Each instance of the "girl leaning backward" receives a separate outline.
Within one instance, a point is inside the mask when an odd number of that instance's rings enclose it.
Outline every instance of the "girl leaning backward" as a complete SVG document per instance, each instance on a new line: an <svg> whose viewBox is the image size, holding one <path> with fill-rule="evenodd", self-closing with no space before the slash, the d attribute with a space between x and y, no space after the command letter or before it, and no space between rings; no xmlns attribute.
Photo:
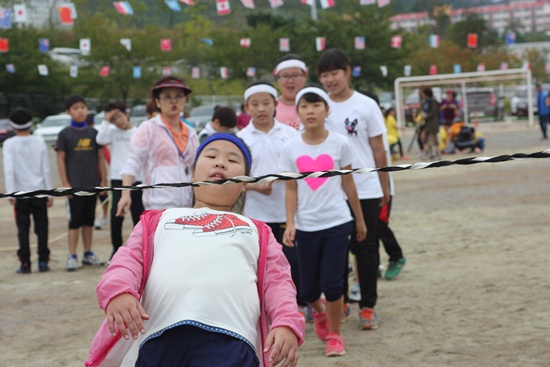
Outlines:
<svg viewBox="0 0 550 367"><path fill-rule="evenodd" d="M244 206L244 183L224 185L207 185L194 188L194 204L192 208L176 208L146 211L126 243L115 255L97 287L99 305L106 312L106 318L93 340L86 366L149 366L153 365L196 366L275 366L282 362L282 366L295 366L298 358L298 346L302 343L305 326L303 317L297 312L296 293L291 277L289 265L268 227L262 222L249 219L240 214ZM251 153L243 141L231 134L222 133L211 136L200 145L192 172L192 181L213 181L249 174L252 161Z"/></svg>

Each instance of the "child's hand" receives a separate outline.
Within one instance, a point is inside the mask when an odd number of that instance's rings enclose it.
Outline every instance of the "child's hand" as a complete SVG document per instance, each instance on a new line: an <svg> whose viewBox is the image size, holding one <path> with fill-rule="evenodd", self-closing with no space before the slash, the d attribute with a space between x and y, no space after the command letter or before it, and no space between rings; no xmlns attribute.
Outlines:
<svg viewBox="0 0 550 367"><path fill-rule="evenodd" d="M271 195L272 191L272 186L273 182L267 182L269 183L261 184L257 184L256 189L256 190L262 194L267 196Z"/></svg>
<svg viewBox="0 0 550 367"><path fill-rule="evenodd" d="M16 200L16 198L11 197L7 199L9 200L8 201L10 205L15 206Z"/></svg>
<svg viewBox="0 0 550 367"><path fill-rule="evenodd" d="M287 246L288 247L294 247L294 241L295 237L296 229L292 226L287 225L285 231L283 235L283 245Z"/></svg>
<svg viewBox="0 0 550 367"><path fill-rule="evenodd" d="M124 194L124 191L117 205L117 209L116 216L120 217L124 217L125 213L129 211L131 207L131 198L129 194Z"/></svg>
<svg viewBox="0 0 550 367"><path fill-rule="evenodd" d="M367 232L367 228L365 223L363 222L365 221L359 220L361 221L356 221L356 238L357 242L361 242L366 238Z"/></svg>
<svg viewBox="0 0 550 367"><path fill-rule="evenodd" d="M47 199L47 207L49 208L53 206L53 197L49 196Z"/></svg>
<svg viewBox="0 0 550 367"><path fill-rule="evenodd" d="M123 293L113 298L109 303L106 310L107 321L109 329L113 335L116 335L115 326L115 322L118 327L123 337L128 341L130 333L136 341L138 337L138 332L145 333L145 329L142 320L147 320L149 317L137 299L129 293Z"/></svg>
<svg viewBox="0 0 550 367"><path fill-rule="evenodd" d="M264 353L272 352L269 357L269 367L275 366L284 360L284 362L280 367L292 367L296 366L299 358L298 347L298 341L294 332L289 327L278 327L271 330L267 337L264 347Z"/></svg>

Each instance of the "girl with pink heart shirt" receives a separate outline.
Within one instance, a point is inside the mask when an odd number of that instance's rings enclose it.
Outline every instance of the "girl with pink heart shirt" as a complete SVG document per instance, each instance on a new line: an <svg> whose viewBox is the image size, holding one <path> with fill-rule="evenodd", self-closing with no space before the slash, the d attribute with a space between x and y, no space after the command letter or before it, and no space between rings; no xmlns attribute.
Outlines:
<svg viewBox="0 0 550 367"><path fill-rule="evenodd" d="M341 316L343 311L343 285L342 276L347 265L348 241L355 226L358 240L364 239L367 231L353 178L349 175L326 178L309 178L297 181L286 181L286 228L283 241L284 245L297 248L299 261L301 296L314 308L314 328L319 339L326 342L325 356L337 356L345 354L344 341L340 333ZM345 137L329 131L325 128L325 120L329 111L329 97L321 88L314 85L307 86L299 91L296 97L297 112L304 127L303 133L289 140L284 146L279 163L280 170L288 172L309 172L347 169L351 169L352 154ZM354 225L350 210L350 206L356 219ZM321 298L323 292L325 299Z"/></svg>

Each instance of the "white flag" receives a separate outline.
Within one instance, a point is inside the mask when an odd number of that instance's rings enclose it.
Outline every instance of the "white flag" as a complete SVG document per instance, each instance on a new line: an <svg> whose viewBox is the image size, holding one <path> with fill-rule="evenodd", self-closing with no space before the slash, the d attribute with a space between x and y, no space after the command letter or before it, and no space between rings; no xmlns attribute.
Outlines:
<svg viewBox="0 0 550 367"><path fill-rule="evenodd" d="M76 65L71 65L69 70L69 74L71 78L77 78L78 74L78 66Z"/></svg>
<svg viewBox="0 0 550 367"><path fill-rule="evenodd" d="M386 77L388 74L388 70L386 66L380 66L380 70L381 70L383 76Z"/></svg>
<svg viewBox="0 0 550 367"><path fill-rule="evenodd" d="M39 65L38 66L38 71L41 76L48 76L48 74L49 74L47 65L41 64Z"/></svg>
<svg viewBox="0 0 550 367"><path fill-rule="evenodd" d="M91 40L86 38L87 39L80 39L80 50L83 56L84 55L89 55L91 51Z"/></svg>
<svg viewBox="0 0 550 367"><path fill-rule="evenodd" d="M23 4L17 4L13 6L14 14L14 22L21 23L23 23L27 21L27 15L26 6Z"/></svg>
<svg viewBox="0 0 550 367"><path fill-rule="evenodd" d="M131 51L131 39L126 38L124 39L120 39L120 41L121 45L127 49L129 51Z"/></svg>

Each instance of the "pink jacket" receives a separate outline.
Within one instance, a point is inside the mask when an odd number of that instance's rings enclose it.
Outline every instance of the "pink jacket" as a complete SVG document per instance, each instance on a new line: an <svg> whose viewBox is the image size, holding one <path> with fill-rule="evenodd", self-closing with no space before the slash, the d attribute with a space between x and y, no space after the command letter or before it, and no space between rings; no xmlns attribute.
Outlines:
<svg viewBox="0 0 550 367"><path fill-rule="evenodd" d="M142 123L131 139L131 145L125 162L121 170L121 176L128 175L140 178L143 172L143 183L147 185L162 183L168 183L189 182L191 178L191 169L199 144L198 138L194 130L185 124L182 125L188 130L188 143L186 151L180 154L170 132L163 123L160 114L153 118ZM167 188L144 190L143 195L143 202L146 209L161 209L179 207L190 207L192 202L192 192L190 187L184 188Z"/></svg>
<svg viewBox="0 0 550 367"><path fill-rule="evenodd" d="M253 220L259 231L260 245L260 251L258 267L258 291L260 298L260 335L262 343L262 348L257 352L262 354L263 365L268 366L269 353L262 353L264 343L269 331L269 327L274 328L284 326L291 328L297 336L300 345L302 344L305 331L305 324L303 316L297 311L296 296L296 291L290 275L290 267L282 251L281 245L277 243L270 229L265 223ZM159 210L150 210L143 213L139 222L123 247L119 248L111 263L104 273L96 289L100 308L106 310L108 304L114 297L123 293L129 293L140 300L149 273L153 258L154 242L155 231L163 211ZM124 348L121 344L127 343L119 332L114 337L109 330L105 319L92 341L89 356L84 365L89 366L119 366L125 355L120 353Z"/></svg>

